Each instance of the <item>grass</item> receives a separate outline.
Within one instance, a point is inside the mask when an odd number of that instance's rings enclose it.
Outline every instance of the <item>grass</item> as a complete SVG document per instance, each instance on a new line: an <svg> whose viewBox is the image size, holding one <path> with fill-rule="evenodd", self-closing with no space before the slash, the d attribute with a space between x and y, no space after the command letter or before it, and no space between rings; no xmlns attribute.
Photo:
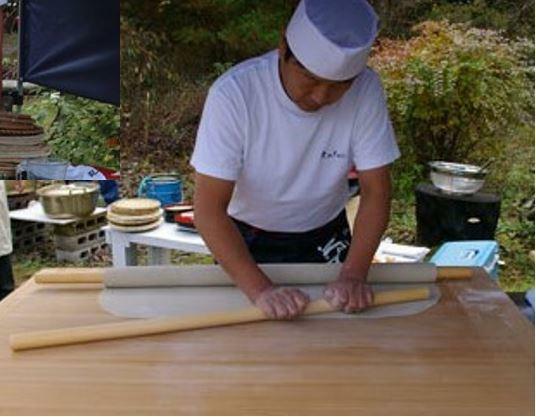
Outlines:
<svg viewBox="0 0 536 417"><path fill-rule="evenodd" d="M55 246L51 241L37 249L30 251L21 251L13 254L12 257L13 270L15 278L15 282L16 286L20 286L25 281L30 278L35 273L44 268L71 267L102 267L111 265L111 258L101 253L97 256L85 262L80 262L76 263L70 262L58 262L55 257Z"/></svg>
<svg viewBox="0 0 536 417"><path fill-rule="evenodd" d="M490 168L491 172L487 180L486 191L500 193L502 199L501 206L501 213L495 237L500 247L499 284L504 291L525 291L530 288L534 287L534 275L535 271L534 258L534 213L529 210L530 202L534 200L534 125L525 125L519 127L505 143L503 155L498 155L497 161ZM395 243L413 244L415 240L416 224L414 195L409 191L408 194L393 201L391 219L386 235L392 238Z"/></svg>
<svg viewBox="0 0 536 417"><path fill-rule="evenodd" d="M16 286L19 286L37 272L43 268L72 267L92 267L96 268L103 267L112 267L112 262L111 255L109 251L83 262L58 262L55 257L54 245L50 243L38 250L19 252L13 255L12 260ZM214 260L211 256L203 254L183 252L181 251L172 251L171 260L172 264L180 264L184 265L195 264L213 264ZM140 245L138 251L138 261L140 265L147 265L147 252L145 247Z"/></svg>

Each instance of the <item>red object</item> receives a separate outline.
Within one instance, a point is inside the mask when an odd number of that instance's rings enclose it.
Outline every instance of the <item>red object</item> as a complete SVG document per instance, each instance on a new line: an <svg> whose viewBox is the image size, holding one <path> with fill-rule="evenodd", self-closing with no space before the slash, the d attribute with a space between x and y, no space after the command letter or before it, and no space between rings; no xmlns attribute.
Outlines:
<svg viewBox="0 0 536 417"><path fill-rule="evenodd" d="M188 212L193 210L193 206L191 204L181 203L175 203L169 204L164 206L165 216L165 221L169 223L175 223L177 222L175 218L176 215L181 213Z"/></svg>
<svg viewBox="0 0 536 417"><path fill-rule="evenodd" d="M184 227L193 228L195 228L194 221L194 210L186 212L176 214L174 218L176 223Z"/></svg>
<svg viewBox="0 0 536 417"><path fill-rule="evenodd" d="M108 148L113 149L120 147L120 142L118 137L109 137L111 138L107 138L106 142Z"/></svg>
<svg viewBox="0 0 536 417"><path fill-rule="evenodd" d="M350 179L358 179L358 172L355 167L351 167L353 168L349 171L347 178Z"/></svg>
<svg viewBox="0 0 536 417"><path fill-rule="evenodd" d="M106 177L106 179L111 180L119 180L120 178L120 172L110 169L102 167L96 166L92 167L96 169Z"/></svg>

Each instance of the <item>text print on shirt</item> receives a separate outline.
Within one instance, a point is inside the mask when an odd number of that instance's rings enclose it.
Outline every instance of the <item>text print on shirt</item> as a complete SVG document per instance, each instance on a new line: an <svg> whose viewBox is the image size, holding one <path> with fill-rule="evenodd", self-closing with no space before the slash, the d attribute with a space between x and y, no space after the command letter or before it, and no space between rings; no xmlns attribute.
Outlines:
<svg viewBox="0 0 536 417"><path fill-rule="evenodd" d="M321 154L321 158L324 159L340 159L345 158L348 156L345 154L341 153L336 150L326 151L328 150L323 150Z"/></svg>

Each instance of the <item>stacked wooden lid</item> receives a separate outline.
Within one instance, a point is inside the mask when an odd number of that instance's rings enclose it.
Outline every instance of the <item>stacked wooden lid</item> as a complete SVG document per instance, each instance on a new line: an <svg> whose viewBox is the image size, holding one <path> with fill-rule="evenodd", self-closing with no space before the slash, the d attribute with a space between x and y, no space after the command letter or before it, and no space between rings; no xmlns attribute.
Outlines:
<svg viewBox="0 0 536 417"><path fill-rule="evenodd" d="M158 200L142 198L120 199L109 206L107 214L107 218L112 228L127 232L138 232L150 230L159 226L163 221L163 211L160 207L160 203Z"/></svg>
<svg viewBox="0 0 536 417"><path fill-rule="evenodd" d="M42 158L50 155L50 150L44 142L44 134L43 129L35 124L31 116L22 114L16 114L8 112L0 112L0 177L10 178L15 176L17 166L22 160L32 158Z"/></svg>

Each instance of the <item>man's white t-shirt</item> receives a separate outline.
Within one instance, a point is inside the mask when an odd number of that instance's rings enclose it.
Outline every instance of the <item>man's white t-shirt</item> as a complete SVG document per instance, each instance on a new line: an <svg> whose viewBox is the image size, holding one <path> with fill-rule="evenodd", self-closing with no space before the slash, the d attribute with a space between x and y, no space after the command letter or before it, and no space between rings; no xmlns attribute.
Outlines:
<svg viewBox="0 0 536 417"><path fill-rule="evenodd" d="M191 164L201 174L235 182L234 192L227 213L234 218L264 230L287 232L303 232L323 226L337 216L344 208L349 196L347 174L353 165L360 172L392 163L400 154L389 117L381 82L377 74L368 68L357 77L350 88L340 100L315 112L304 112L285 93L279 75L277 50L246 61L230 69L211 86L203 111Z"/></svg>

